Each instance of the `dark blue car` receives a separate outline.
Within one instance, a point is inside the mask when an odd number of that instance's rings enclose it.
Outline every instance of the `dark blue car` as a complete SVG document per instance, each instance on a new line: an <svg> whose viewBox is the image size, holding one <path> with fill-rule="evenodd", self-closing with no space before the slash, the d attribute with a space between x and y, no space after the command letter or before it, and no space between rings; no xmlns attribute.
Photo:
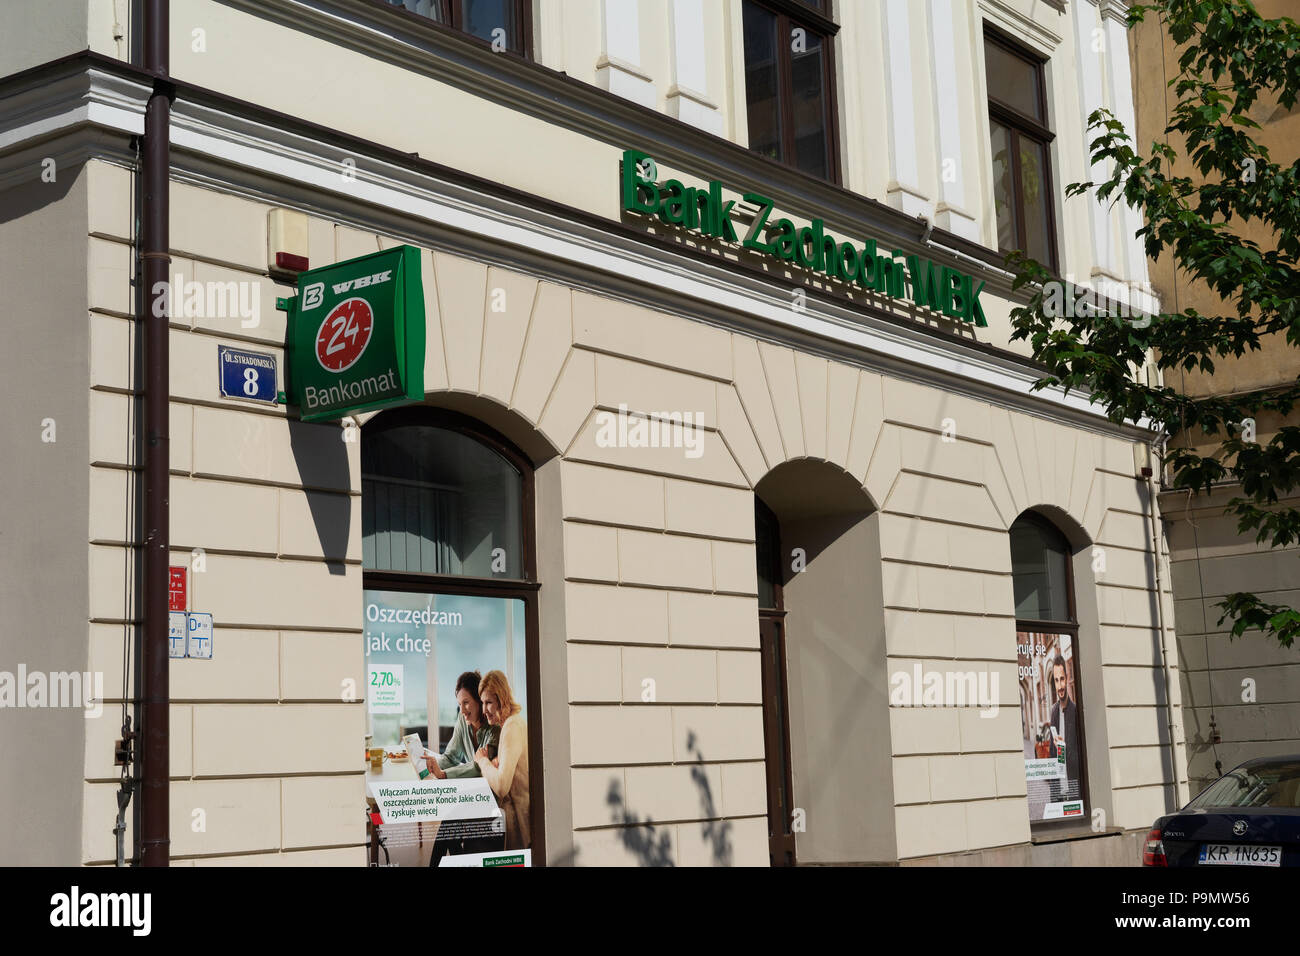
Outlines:
<svg viewBox="0 0 1300 956"><path fill-rule="evenodd" d="M1144 844L1142 865L1177 867L1204 866L1235 866L1300 867L1300 754L1248 760L1215 781L1181 810L1156 820Z"/></svg>

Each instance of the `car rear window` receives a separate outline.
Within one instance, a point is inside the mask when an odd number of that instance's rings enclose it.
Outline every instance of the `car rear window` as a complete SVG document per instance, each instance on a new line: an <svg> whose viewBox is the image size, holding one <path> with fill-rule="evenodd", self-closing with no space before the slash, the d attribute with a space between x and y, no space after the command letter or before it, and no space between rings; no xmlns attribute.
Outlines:
<svg viewBox="0 0 1300 956"><path fill-rule="evenodd" d="M1249 768L1237 768L1217 780L1188 804L1189 808L1238 807L1300 808L1300 761L1286 761L1259 765Z"/></svg>

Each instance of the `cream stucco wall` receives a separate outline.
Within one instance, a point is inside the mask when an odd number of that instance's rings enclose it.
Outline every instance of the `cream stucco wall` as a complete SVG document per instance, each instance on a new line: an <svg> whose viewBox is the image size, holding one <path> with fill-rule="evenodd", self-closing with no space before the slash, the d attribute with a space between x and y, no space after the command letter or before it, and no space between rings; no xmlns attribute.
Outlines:
<svg viewBox="0 0 1300 956"><path fill-rule="evenodd" d="M5 452L5 497L0 506L0 605L6 610L0 629L0 671L4 672L4 709L0 711L0 748L13 766L0 780L0 802L13 820L28 819L37 808L58 822L47 831L26 825L8 826L0 851L3 865L46 865L74 861L78 851L78 826L84 806L79 767L88 734L121 721L110 707L83 709L81 703L94 695L93 682L65 707L26 707L37 702L20 676L91 672L81 622L87 614L87 552L82 545L88 494L85 460L93 436L87 426L88 397L83 383L91 349L87 337L87 275L94 266L84 242L89 188L85 173L75 167L56 168L52 182L41 178L48 169L38 151L26 156L24 181L0 194L0 284L20 307L11 307L6 327L10 345L0 353L0 376L11 404L0 425ZM58 697L52 676L43 701Z"/></svg>
<svg viewBox="0 0 1300 956"><path fill-rule="evenodd" d="M1134 477L1130 443L515 272L436 251L425 253L429 403L497 408L520 443L561 453L539 508L538 546L564 578L542 580L552 629L561 618L566 666L543 681L544 707L568 715L545 723L547 822L556 854L570 833L577 863L638 862L607 801L613 783L636 822L654 821L678 864L715 861L722 824L736 864L767 862L752 489L779 464L808 458L852 476L878 507L884 650L876 676L919 660L999 670L1005 700L995 720L970 708L893 708L873 747L888 748L895 806L860 810L895 814L898 859L1019 844L1029 838L1015 694L1015 634L1006 528L1026 508L1060 509L1107 558L1094 583L1099 628L1081 635L1081 653L1099 665L1098 705L1085 709L1090 741L1102 727L1110 745L1088 755L1108 765L1110 787L1092 797L1117 827L1142 828L1174 801L1164 676L1157 647L1146 492ZM258 283L263 324L244 330L236 320L172 320L172 544L178 564L203 548L206 569L192 573L192 607L216 614L216 660L173 662L173 855L198 862L363 862L362 773L355 755L364 728L363 704L340 700L341 681L361 675L358 445L337 424L305 424L217 397L215 346L244 340L279 353L284 318L268 307L279 288L265 274L267 212L273 206L176 182L172 192L174 267L186 276ZM122 168L90 166L90 526L90 659L108 672L119 654L126 566L130 363L128 174ZM701 411L708 430L698 459L673 449L603 448L596 440L599 410ZM110 859L111 741L97 730L87 747L83 861ZM311 217L308 236L313 265L350 257L401 240ZM505 289L507 312L489 311L490 291ZM190 828L195 809L207 810L207 832ZM642 701L644 678L656 680L655 702ZM691 775L700 760L707 789Z"/></svg>
<svg viewBox="0 0 1300 956"><path fill-rule="evenodd" d="M343 701L344 680L362 684L360 574L358 446L337 431L288 421L282 407L266 410L220 402L215 386L217 341L252 343L282 355L285 318L273 308L278 289L265 275L265 208L175 184L172 191L172 273L185 282L253 282L259 296L261 324L245 329L240 318L171 318L171 563L189 567L190 609L212 612L217 623L214 660L171 662L171 855L181 861L213 862L222 853L254 853L259 864L364 864L363 784L350 744L364 733L364 704ZM135 449L131 437L138 429L131 291L131 180L127 170L97 162L89 166L90 347L89 558L91 668L105 671L107 698L122 698L122 638L133 620L131 555L137 542L133 519ZM81 860L88 863L112 861L117 770L112 765L113 720L88 726ZM326 241L335 256L333 229L313 229L313 239ZM226 216L228 228L212 229L213 222ZM314 517L331 525L319 535Z"/></svg>

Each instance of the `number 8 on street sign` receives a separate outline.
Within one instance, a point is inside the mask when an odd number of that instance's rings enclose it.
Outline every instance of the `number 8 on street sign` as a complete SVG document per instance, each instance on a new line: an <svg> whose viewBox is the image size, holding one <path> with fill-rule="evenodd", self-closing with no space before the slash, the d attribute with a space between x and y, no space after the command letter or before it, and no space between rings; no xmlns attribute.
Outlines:
<svg viewBox="0 0 1300 956"><path fill-rule="evenodd" d="M277 403L277 360L275 355L230 347L222 345L218 347L220 395L224 397L273 404Z"/></svg>

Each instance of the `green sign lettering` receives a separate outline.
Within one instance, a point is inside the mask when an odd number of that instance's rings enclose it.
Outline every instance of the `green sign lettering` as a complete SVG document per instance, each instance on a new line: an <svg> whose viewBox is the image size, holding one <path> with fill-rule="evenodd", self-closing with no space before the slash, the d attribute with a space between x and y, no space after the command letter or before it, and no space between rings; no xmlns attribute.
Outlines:
<svg viewBox="0 0 1300 956"><path fill-rule="evenodd" d="M905 285L910 287L911 300L918 306L954 319L984 327L988 325L978 296L986 283L982 282L975 289L972 277L952 268L939 266L917 255L903 257L903 250L894 250L892 256L877 255L877 241L869 239L859 248L826 232L820 217L801 227L785 217L770 221L775 202L757 192L744 192L742 200L758 209L741 243L743 248L897 299L905 298ZM673 178L658 184L656 163L648 154L635 150L624 151L622 167L622 209L631 213L657 217L660 221L732 243L739 241L730 216L735 200L723 202L721 181L711 181L707 190L688 186Z"/></svg>

